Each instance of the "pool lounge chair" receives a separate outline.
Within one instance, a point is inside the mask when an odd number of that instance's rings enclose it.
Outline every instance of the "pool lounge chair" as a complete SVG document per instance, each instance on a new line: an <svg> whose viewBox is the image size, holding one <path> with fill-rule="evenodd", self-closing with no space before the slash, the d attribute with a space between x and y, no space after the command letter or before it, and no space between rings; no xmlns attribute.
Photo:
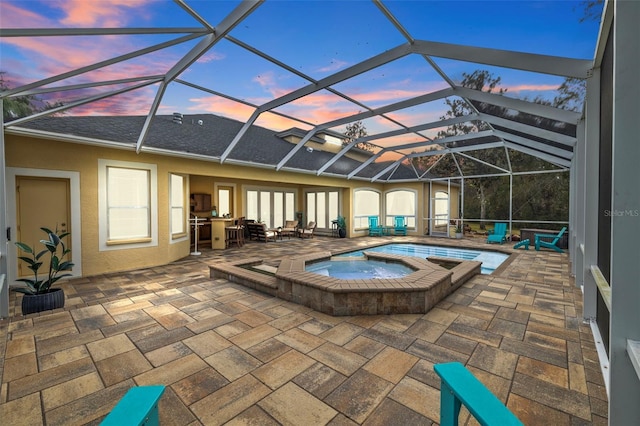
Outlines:
<svg viewBox="0 0 640 426"><path fill-rule="evenodd" d="M535 241L534 242L536 251L539 251L541 247L548 248L560 253L564 253L563 249L559 248L557 244L567 228L563 227L557 235L553 234L534 234ZM543 238L550 239L554 239L551 241L544 241Z"/></svg>
<svg viewBox="0 0 640 426"><path fill-rule="evenodd" d="M506 240L507 224L505 223L495 223L495 228L489 234L487 238L487 243L498 243L502 244L508 240Z"/></svg>
<svg viewBox="0 0 640 426"><path fill-rule="evenodd" d="M403 216L395 216L394 221L394 225L393 232L394 230L394 235L402 235L406 236L407 234L407 226L405 223L405 217Z"/></svg>
<svg viewBox="0 0 640 426"><path fill-rule="evenodd" d="M309 222L305 228L298 228L298 234L299 238L313 238L314 231L316 227L316 222L312 221L310 222Z"/></svg>
<svg viewBox="0 0 640 426"><path fill-rule="evenodd" d="M287 220L282 228L281 233L282 236L286 236L290 239L291 235L295 235L298 228L298 222L297 220L293 220L291 221Z"/></svg>
<svg viewBox="0 0 640 426"><path fill-rule="evenodd" d="M378 216L370 216L368 217L369 225L369 236L382 236L383 234L383 228L379 225L378 220Z"/></svg>

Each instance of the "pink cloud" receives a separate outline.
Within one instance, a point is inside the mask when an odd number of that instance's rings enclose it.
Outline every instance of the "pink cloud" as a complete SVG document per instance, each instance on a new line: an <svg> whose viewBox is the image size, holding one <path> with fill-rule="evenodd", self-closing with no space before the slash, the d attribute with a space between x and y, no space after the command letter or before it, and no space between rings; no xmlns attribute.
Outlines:
<svg viewBox="0 0 640 426"><path fill-rule="evenodd" d="M335 59L332 59L329 65L318 69L319 72L323 72L332 73L344 68L349 64L347 62Z"/></svg>
<svg viewBox="0 0 640 426"><path fill-rule="evenodd" d="M272 70L267 72L261 73L255 76L252 81L256 83L265 91L271 95L271 98L267 99L257 98L252 98L251 101L256 104L260 104L268 101L274 99L278 98L287 94L296 89L290 88L282 87L278 86L278 82Z"/></svg>
<svg viewBox="0 0 640 426"><path fill-rule="evenodd" d="M32 37L6 38L2 40L3 45L15 48L19 53L19 58L4 52L2 56L3 71L7 71L4 77L10 83L10 87L15 87L45 78L61 74L73 69L102 61L140 48L138 42L145 37L121 36L70 36L66 37ZM180 47L174 47L82 74L53 84L60 85L110 80L163 73L176 63L179 58L175 50ZM98 1L94 2L75 1L50 3L49 5L68 11L62 23L71 25L100 25L117 26L131 19L131 7L143 4L141 0L133 1L126 0L109 2ZM10 21L12 27L51 28L60 27L59 23L47 17L10 4L3 3L1 17L3 26ZM148 96L134 102L135 94L128 93L127 102L131 107L125 107L103 100L94 107L88 105L70 110L67 114L92 114L94 110L109 114L101 105L114 105L116 112L124 110L139 111L137 105L149 103ZM105 87L73 92L63 92L44 95L40 98L51 102L61 101L67 103L115 88ZM148 105L141 111L145 115L148 111ZM153 100L154 92L150 95Z"/></svg>
<svg viewBox="0 0 640 426"><path fill-rule="evenodd" d="M246 105L218 96L204 96L204 97L189 98L190 105L186 110L196 113L209 113L221 115L241 121L247 121L255 109Z"/></svg>
<svg viewBox="0 0 640 426"><path fill-rule="evenodd" d="M51 21L47 18L29 10L21 8L16 5L5 2L0 3L0 25L4 28L28 28L51 27Z"/></svg>
<svg viewBox="0 0 640 426"><path fill-rule="evenodd" d="M517 93L529 91L539 92L546 91L553 91L558 90L559 84L541 84L537 85L531 84L520 84L522 85L504 86L504 88L508 89L507 93Z"/></svg>
<svg viewBox="0 0 640 426"><path fill-rule="evenodd" d="M79 116L100 115L148 115L157 87L156 85L151 87L146 87L97 101L68 110L65 113L69 115Z"/></svg>
<svg viewBox="0 0 640 426"><path fill-rule="evenodd" d="M199 58L196 62L199 63L207 63L220 60L225 59L226 56L220 53L210 51L204 55Z"/></svg>
<svg viewBox="0 0 640 426"><path fill-rule="evenodd" d="M297 127L305 130L309 130L312 128L303 123L293 120L274 114L266 112L260 115L254 124L264 127L278 131L282 131L293 127Z"/></svg>
<svg viewBox="0 0 640 426"><path fill-rule="evenodd" d="M67 16L61 20L62 24L75 27L121 27L126 26L134 15L137 16L144 15L141 11L145 10L141 6L151 2L147 0L113 0L107 1L65 0L67 1L59 1L55 3Z"/></svg>

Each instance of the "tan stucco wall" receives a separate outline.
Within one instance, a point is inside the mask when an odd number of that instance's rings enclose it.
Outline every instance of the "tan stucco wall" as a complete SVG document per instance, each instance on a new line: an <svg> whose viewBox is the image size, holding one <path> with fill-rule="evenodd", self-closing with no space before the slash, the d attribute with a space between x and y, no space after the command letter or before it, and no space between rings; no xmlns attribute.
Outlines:
<svg viewBox="0 0 640 426"><path fill-rule="evenodd" d="M81 192L80 198L82 245L82 265L83 275L87 276L116 271L122 271L168 263L189 255L189 240L171 244L169 232L168 202L169 184L168 173L177 173L190 176L191 187L189 192L206 192L212 194L215 203L214 186L216 181L236 184L236 207L239 212L244 211L242 201L243 185L271 187L275 181L278 186L298 188L297 210L301 210L304 202L302 190L308 187L344 187L343 202L349 197L350 189L358 186L358 182L349 182L338 179L252 168L145 153L137 154L132 150L124 150L106 147L84 145L12 135L6 135L5 148L7 167L73 171L79 172ZM98 166L98 159L103 159L155 164L157 168L158 199L158 246L105 251L99 251ZM345 202L342 210L346 217L351 217L351 203ZM8 208L15 208L15 200L8 200Z"/></svg>
<svg viewBox="0 0 640 426"><path fill-rule="evenodd" d="M146 153L136 154L132 148L126 150L100 146L85 145L6 134L6 167L34 168L39 169L77 171L80 175L81 199L82 265L83 275L87 276L116 271L122 271L168 263L189 255L190 248L188 240L172 244L169 229L168 205L169 199L169 173L177 173L189 176L190 193L208 193L212 195L212 204L216 204L215 184L236 184L236 216L244 212L243 195L245 186L258 187L285 187L298 188L296 210L304 210L304 190L313 187L342 188L342 213L347 221L348 237L354 237L362 235L353 231L350 221L353 211L352 194L354 189L365 187L383 192L398 188L415 190L418 195L417 234L424 234L422 217L428 215L428 184L418 183L386 184L336 178L247 167ZM155 164L157 168L158 200L158 245L154 247L99 251L98 166L99 159ZM8 200L9 208L15 208L15 200Z"/></svg>

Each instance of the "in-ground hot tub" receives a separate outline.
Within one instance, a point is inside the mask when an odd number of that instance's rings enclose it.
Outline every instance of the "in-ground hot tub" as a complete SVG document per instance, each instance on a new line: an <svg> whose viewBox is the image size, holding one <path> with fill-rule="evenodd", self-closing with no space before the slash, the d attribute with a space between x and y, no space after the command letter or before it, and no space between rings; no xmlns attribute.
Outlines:
<svg viewBox="0 0 640 426"><path fill-rule="evenodd" d="M361 257L356 259L352 258L336 258L334 257L329 260L325 260L317 262L305 264L305 271L312 272L320 275L343 279L390 279L403 277L415 271L415 270L401 262L388 262L377 259L368 259Z"/></svg>
<svg viewBox="0 0 640 426"><path fill-rule="evenodd" d="M446 263L454 263L453 268L448 269L439 265L444 259L435 259L431 261L422 258L370 252L365 250L362 255L367 259L403 264L414 271L402 277L390 278L342 279L307 271L305 265L331 260L330 252L316 253L291 259L283 259L274 274L265 273L261 259L255 258L226 263L210 264L211 278L223 278L280 298L309 307L317 311L336 316L347 315L392 314L425 313L469 279L480 272L481 262L456 259L446 259Z"/></svg>

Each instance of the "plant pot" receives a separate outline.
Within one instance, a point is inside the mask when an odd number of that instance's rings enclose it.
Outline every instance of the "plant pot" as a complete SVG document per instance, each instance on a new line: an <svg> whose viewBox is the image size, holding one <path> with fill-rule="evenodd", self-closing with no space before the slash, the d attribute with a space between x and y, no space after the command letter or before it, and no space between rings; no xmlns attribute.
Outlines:
<svg viewBox="0 0 640 426"><path fill-rule="evenodd" d="M25 315L43 311L56 309L64 307L65 301L65 296L63 290L60 288L50 289L50 292L34 295L29 295L25 294L22 299L22 314Z"/></svg>
<svg viewBox="0 0 640 426"><path fill-rule="evenodd" d="M347 233L345 228L339 228L338 230L338 234L340 238L345 238Z"/></svg>
<svg viewBox="0 0 640 426"><path fill-rule="evenodd" d="M463 237L463 233L456 233L455 235L456 239L462 239Z"/></svg>

